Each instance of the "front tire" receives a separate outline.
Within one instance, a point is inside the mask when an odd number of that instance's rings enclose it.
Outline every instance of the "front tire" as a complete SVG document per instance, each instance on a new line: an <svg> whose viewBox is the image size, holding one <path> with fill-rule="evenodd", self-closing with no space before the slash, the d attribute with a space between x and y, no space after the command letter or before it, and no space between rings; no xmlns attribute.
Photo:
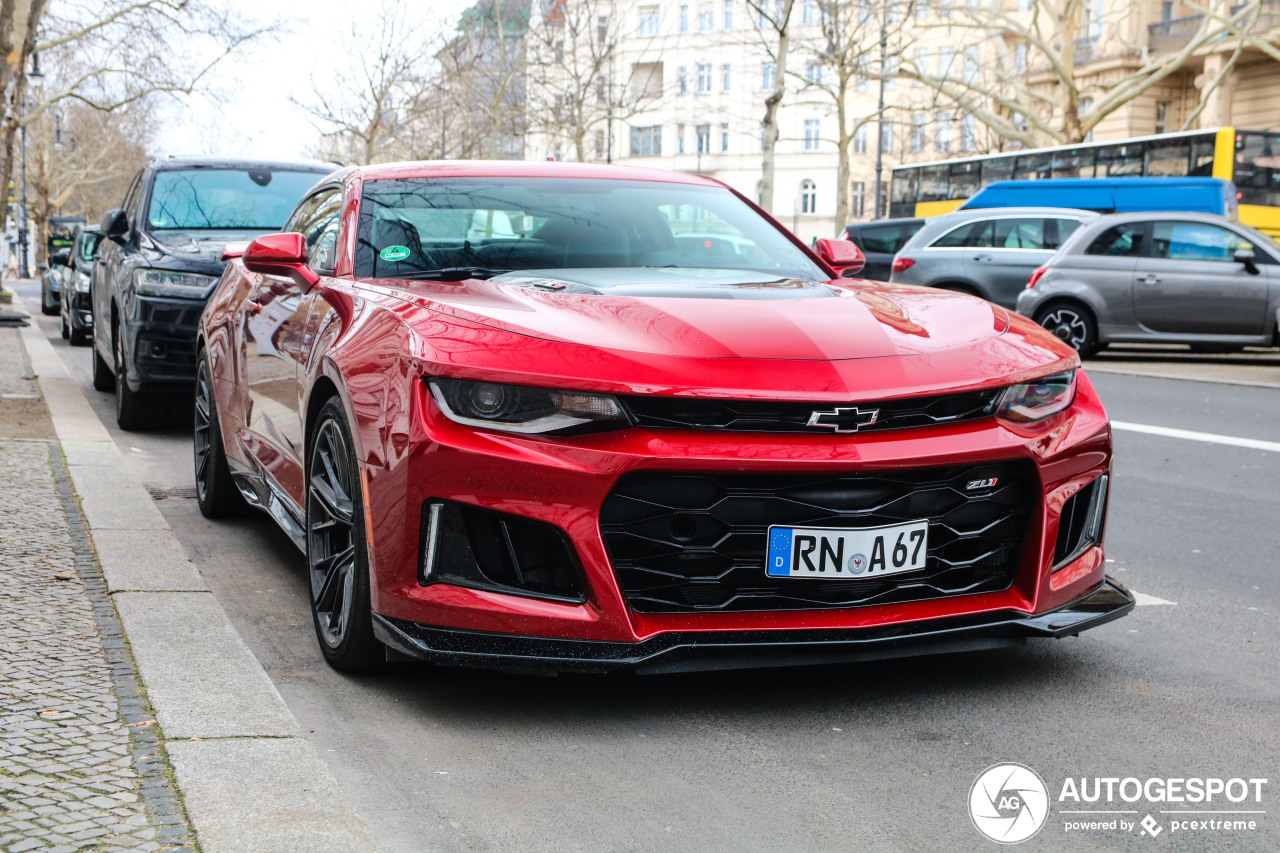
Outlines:
<svg viewBox="0 0 1280 853"><path fill-rule="evenodd" d="M207 353L202 350L198 359L193 422L193 458L197 501L202 515L210 519L233 517L241 514L247 506L231 475L225 453Z"/></svg>
<svg viewBox="0 0 1280 853"><path fill-rule="evenodd" d="M370 578L360 477L351 435L340 400L335 397L326 402L320 411L309 447L306 506L307 557L311 590L313 621L321 650L329 664L340 671L355 673L377 670L385 661L385 649L372 632Z"/></svg>
<svg viewBox="0 0 1280 853"><path fill-rule="evenodd" d="M60 318L60 327L61 338L68 341L71 337L71 333L69 324L65 314L62 314Z"/></svg>
<svg viewBox="0 0 1280 853"><path fill-rule="evenodd" d="M92 383L95 390L109 393L115 391L115 375L111 367L102 357L95 344L92 355Z"/></svg>
<svg viewBox="0 0 1280 853"><path fill-rule="evenodd" d="M1036 314L1035 321L1078 352L1081 358L1089 358L1100 349L1097 336L1097 327L1092 315L1088 310L1075 303L1060 302L1048 306Z"/></svg>
<svg viewBox="0 0 1280 853"><path fill-rule="evenodd" d="M114 365L115 407L117 425L124 431L138 431L146 428L147 422L141 395L129 389L123 349L123 335L121 329L117 327L113 342Z"/></svg>

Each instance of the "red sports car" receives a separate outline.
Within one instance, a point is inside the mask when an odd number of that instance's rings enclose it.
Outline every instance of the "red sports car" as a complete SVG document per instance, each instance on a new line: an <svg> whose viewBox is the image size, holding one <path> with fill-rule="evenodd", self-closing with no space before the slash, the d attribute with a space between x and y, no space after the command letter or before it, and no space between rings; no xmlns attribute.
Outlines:
<svg viewBox="0 0 1280 853"><path fill-rule="evenodd" d="M345 168L315 185L279 233L236 250L201 319L195 411L195 465L200 507L214 517L248 504L266 510L306 553L319 646L334 667L359 671L398 653L435 662L522 669L652 672L858 660L943 650L971 650L1076 633L1128 613L1133 597L1105 575L1102 542L1112 452L1108 419L1073 350L1028 320L970 296L854 279L863 259L849 241L821 240L813 253L748 200L717 181L684 174L579 164L444 162Z"/></svg>

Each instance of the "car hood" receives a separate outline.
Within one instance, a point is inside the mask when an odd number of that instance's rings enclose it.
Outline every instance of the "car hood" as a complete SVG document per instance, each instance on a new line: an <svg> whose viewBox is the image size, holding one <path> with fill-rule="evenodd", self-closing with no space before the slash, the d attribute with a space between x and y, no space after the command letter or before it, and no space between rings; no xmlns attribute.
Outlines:
<svg viewBox="0 0 1280 853"><path fill-rule="evenodd" d="M220 275L224 266L221 256L227 243L247 243L268 230L231 230L183 231L153 231L146 233L143 243L143 249L149 263L156 268L169 269L213 275Z"/></svg>
<svg viewBox="0 0 1280 853"><path fill-rule="evenodd" d="M835 360L938 353L971 346L1003 334L1010 326L1005 310L977 298L949 292L857 280L818 283L740 271L704 270L633 269L532 271L464 282L367 282L371 287L393 285L399 296L434 312L539 339L638 353L699 358L739 358Z"/></svg>

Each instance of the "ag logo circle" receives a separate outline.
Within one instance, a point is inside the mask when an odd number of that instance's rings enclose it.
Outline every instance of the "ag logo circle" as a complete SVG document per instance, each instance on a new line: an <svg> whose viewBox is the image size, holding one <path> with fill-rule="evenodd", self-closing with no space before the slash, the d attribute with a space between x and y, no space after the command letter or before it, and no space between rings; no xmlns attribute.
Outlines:
<svg viewBox="0 0 1280 853"><path fill-rule="evenodd" d="M990 840L1005 844L1016 844L1031 838L1043 827L1048 817L1049 801L1047 788L1042 778L1034 771L1024 765L1013 763L1002 763L988 767L975 781L969 794L969 812L975 828Z"/></svg>

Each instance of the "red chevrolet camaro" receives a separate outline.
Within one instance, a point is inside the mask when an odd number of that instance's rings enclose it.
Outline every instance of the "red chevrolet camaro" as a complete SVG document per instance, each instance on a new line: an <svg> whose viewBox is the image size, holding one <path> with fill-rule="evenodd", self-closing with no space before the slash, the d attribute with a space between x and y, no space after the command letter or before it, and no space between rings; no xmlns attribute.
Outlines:
<svg viewBox="0 0 1280 853"><path fill-rule="evenodd" d="M970 296L855 279L862 258L848 241L819 241L814 253L745 198L716 181L684 174L578 164L445 162L350 168L333 173L308 193L281 232L236 249L202 316L195 411L195 465L199 505L208 516L228 515L246 503L267 511L307 555L317 636L326 659L343 670L370 669L392 652L441 663L524 669L655 672L856 660L946 650L971 650L1075 633L1126 614L1134 599L1104 573L1102 542L1112 453L1109 421L1073 350L1020 316Z"/></svg>

